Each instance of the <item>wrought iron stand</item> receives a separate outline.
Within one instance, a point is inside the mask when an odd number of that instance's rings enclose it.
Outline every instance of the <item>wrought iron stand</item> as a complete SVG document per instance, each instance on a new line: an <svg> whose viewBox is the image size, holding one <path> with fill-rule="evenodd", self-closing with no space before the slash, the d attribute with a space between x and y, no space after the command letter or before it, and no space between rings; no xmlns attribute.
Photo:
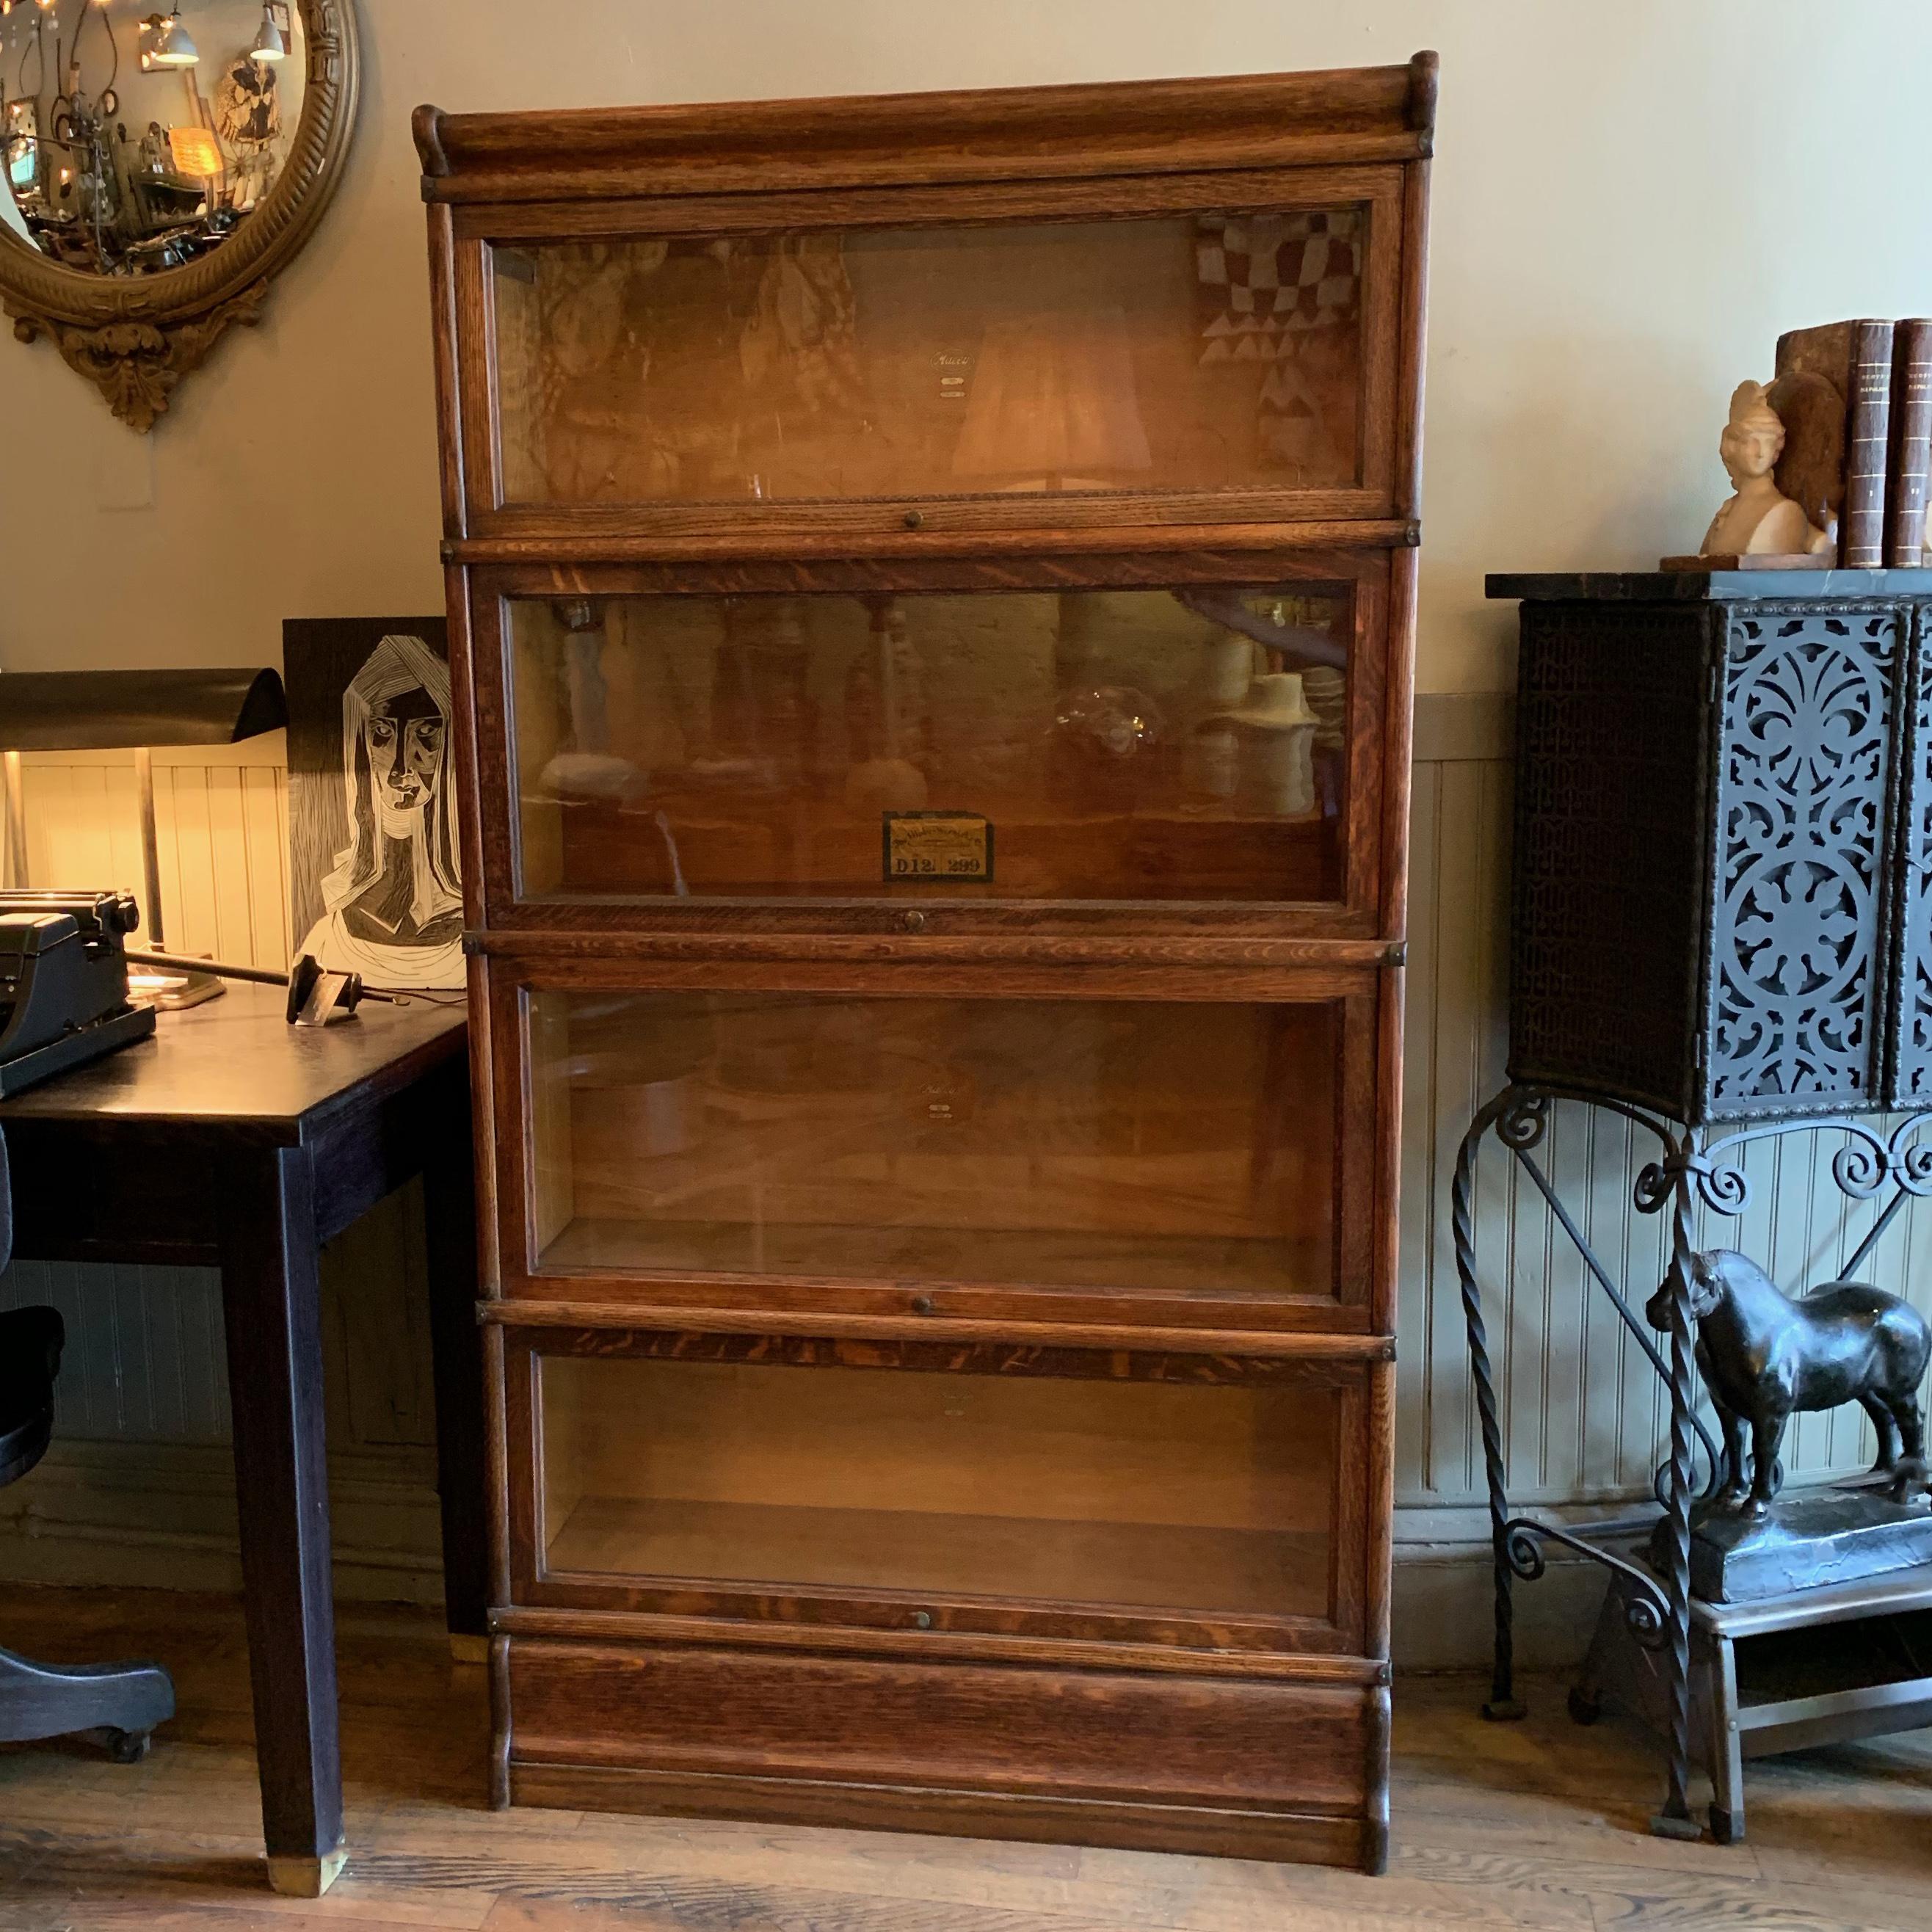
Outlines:
<svg viewBox="0 0 1932 1932"><path fill-rule="evenodd" d="M1932 1147L1917 1142L1932 1109L1907 1113L1886 1132L1870 1119L1850 1116L1788 1118L1708 1128L1686 1127L1645 1108L1579 1088L1521 1082L1508 1086L1476 1114L1460 1149L1451 1192L1454 1238L1485 1462L1492 1539L1496 1616L1493 1681L1484 1714L1497 1720L1522 1717L1514 1682L1513 1584L1544 1574L1544 1544L1554 1540L1614 1570L1627 1584L1629 1626L1636 1642L1664 1655L1670 1717L1665 1802L1651 1824L1658 1834L1694 1839L1702 1833L1690 1810L1690 1521L1700 1448L1707 1464L1701 1493L1712 1496L1723 1478L1720 1447L1699 1414L1688 1291L1697 1207L1734 1216L1749 1205L1750 1186L1736 1156L1748 1143L1796 1133L1837 1131L1847 1138L1830 1163L1834 1183L1848 1200L1871 1201L1889 1187L1892 1196L1844 1270L1854 1277L1908 1198L1932 1195ZM1506 1492L1502 1438L1475 1264L1472 1196L1475 1156L1491 1130L1528 1176L1670 1394L1670 1453L1655 1476L1655 1492L1669 1526L1667 1573L1661 1578L1607 1546L1653 1526L1647 1515L1566 1527L1510 1514ZM1640 1172L1634 1205L1646 1215L1672 1210L1666 1353L1659 1347L1558 1196L1534 1153L1545 1136L1551 1103L1561 1098L1614 1112L1657 1136L1661 1154Z"/></svg>

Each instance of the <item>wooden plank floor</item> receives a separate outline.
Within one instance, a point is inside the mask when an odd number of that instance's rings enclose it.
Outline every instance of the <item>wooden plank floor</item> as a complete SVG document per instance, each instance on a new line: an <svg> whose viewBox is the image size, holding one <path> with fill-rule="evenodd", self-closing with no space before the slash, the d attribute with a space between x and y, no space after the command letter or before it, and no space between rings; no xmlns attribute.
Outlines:
<svg viewBox="0 0 1932 1932"><path fill-rule="evenodd" d="M308 1925L476 1928L488 1932L1380 1932L1393 1927L1537 1928L1563 1932L1657 1927L1681 1932L1932 1928L1932 1733L1805 1754L1756 1768L1748 1844L1726 1848L1652 1839L1642 1829L1658 1784L1654 1761L1616 1724L1578 1731L1564 1717L1560 1686L1532 1683L1531 1720L1517 1726L1484 1725L1470 1680L1408 1679L1397 1690L1395 1858L1386 1879L1237 1862L880 1834L482 1808L487 1704L481 1670L452 1666L436 1620L413 1610L344 1605L340 1612L351 1864L324 1900L278 1900L263 1889L243 1636L232 1601L167 1594L0 1589L0 1635L10 1646L58 1661L151 1653L175 1670L182 1708L145 1765L120 1768L86 1742L0 1748L0 1932L94 1932L94 1928L295 1932Z"/></svg>

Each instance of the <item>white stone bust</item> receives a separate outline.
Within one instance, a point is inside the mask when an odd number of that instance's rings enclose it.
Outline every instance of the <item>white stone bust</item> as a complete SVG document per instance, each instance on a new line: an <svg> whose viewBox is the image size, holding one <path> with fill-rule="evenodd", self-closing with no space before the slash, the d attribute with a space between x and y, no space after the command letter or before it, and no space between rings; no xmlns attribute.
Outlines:
<svg viewBox="0 0 1932 1932"><path fill-rule="evenodd" d="M1810 524L1801 505L1779 490L1774 473L1785 443L1785 425L1766 399L1765 386L1750 380L1739 385L1732 396L1728 421L1720 442L1720 454L1735 492L1720 506L1700 546L1700 555L1796 554L1820 552L1829 547L1830 538Z"/></svg>

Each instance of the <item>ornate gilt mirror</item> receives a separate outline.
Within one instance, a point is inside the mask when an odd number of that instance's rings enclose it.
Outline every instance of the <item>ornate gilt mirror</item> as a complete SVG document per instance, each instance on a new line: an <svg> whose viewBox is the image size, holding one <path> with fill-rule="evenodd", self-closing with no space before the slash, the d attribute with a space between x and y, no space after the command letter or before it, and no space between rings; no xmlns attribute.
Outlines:
<svg viewBox="0 0 1932 1932"><path fill-rule="evenodd" d="M0 299L22 343L48 338L70 367L98 386L117 416L140 432L150 430L182 377L200 363L230 325L258 321L272 278L304 242L334 190L354 124L359 61L353 0L0 0Z"/></svg>

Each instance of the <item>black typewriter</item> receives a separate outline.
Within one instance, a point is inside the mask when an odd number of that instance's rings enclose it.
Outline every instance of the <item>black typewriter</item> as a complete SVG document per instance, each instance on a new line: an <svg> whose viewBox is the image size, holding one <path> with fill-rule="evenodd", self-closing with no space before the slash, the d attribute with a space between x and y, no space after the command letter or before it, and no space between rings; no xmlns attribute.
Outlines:
<svg viewBox="0 0 1932 1932"><path fill-rule="evenodd" d="M139 907L132 896L121 892L60 892L0 890L0 1098L154 1033L156 1018L152 1007L130 1004L124 942L139 925Z"/></svg>

